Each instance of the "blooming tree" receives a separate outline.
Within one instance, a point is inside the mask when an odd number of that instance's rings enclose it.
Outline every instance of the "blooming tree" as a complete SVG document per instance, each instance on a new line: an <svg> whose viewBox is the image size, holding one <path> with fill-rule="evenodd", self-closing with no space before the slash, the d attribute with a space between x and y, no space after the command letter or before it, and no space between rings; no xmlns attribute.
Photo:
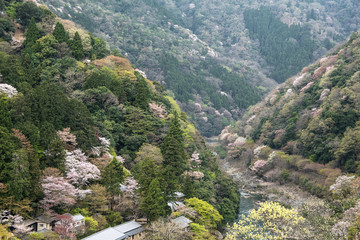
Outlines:
<svg viewBox="0 0 360 240"><path fill-rule="evenodd" d="M347 239L346 237L348 234L349 229L356 220L357 217L360 216L360 199L353 208L347 209L349 210L345 211L343 218L337 223L333 226L331 230L333 234L334 234L340 239Z"/></svg>
<svg viewBox="0 0 360 240"><path fill-rule="evenodd" d="M263 160L259 160L257 161L256 161L252 167L250 169L255 172L257 172L267 164L267 161Z"/></svg>
<svg viewBox="0 0 360 240"><path fill-rule="evenodd" d="M132 198L134 198L136 193L139 188L138 183L133 177L127 177L124 182L124 185L127 187L121 190Z"/></svg>
<svg viewBox="0 0 360 240"><path fill-rule="evenodd" d="M263 202L258 209L254 209L250 211L248 216L242 215L238 223L234 223L225 239L227 240L244 239L254 240L256 239L260 240L265 239L273 240L282 239L301 239L305 237L308 232L308 230L303 227L305 220L295 209L288 209L275 202Z"/></svg>
<svg viewBox="0 0 360 240"><path fill-rule="evenodd" d="M75 236L73 232L73 229L75 225L75 223L73 220L72 216L67 214L63 214L65 215L58 215L55 219L56 222L54 227L54 231L60 235L60 239L66 239L68 238L73 239Z"/></svg>
<svg viewBox="0 0 360 240"><path fill-rule="evenodd" d="M69 179L72 184L79 186L83 186L85 185L91 180L100 178L100 170L93 164L87 161L87 157L86 156L80 149L76 149L75 151L69 152L66 153L65 165L66 171L66 178Z"/></svg>
<svg viewBox="0 0 360 240"><path fill-rule="evenodd" d="M45 177L42 181L42 186L44 194L45 195L43 200L41 200L42 207L47 211L48 211L53 207L61 205L70 206L74 204L75 204L76 190L74 186L70 184L67 180L62 177L61 177L47 176L49 177Z"/></svg>
<svg viewBox="0 0 360 240"><path fill-rule="evenodd" d="M202 161L199 156L200 156L199 152L198 154L197 151L193 151L195 152L191 155L190 162L195 163L198 165L201 165Z"/></svg>
<svg viewBox="0 0 360 240"><path fill-rule="evenodd" d="M348 191L350 188L350 182L356 177L354 176L349 177L344 175L343 176L339 176L336 180L335 184L331 185L330 187L330 191L332 191L334 193L339 194L344 191Z"/></svg>
<svg viewBox="0 0 360 240"><path fill-rule="evenodd" d="M14 231L15 232L17 236L22 238L29 234L32 230L33 232L33 228L32 227L28 227L24 225L20 225L16 226L16 227Z"/></svg>

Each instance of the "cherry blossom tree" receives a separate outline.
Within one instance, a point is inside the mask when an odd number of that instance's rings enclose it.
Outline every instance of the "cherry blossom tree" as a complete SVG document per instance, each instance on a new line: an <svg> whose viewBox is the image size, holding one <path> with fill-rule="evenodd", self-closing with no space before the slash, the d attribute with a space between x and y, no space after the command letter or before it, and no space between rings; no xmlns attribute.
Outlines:
<svg viewBox="0 0 360 240"><path fill-rule="evenodd" d="M48 211L53 207L61 205L68 206L75 204L76 190L74 186L70 184L67 180L62 177L61 177L47 176L49 177L45 177L42 181L42 186L44 194L44 198L41 202L43 209L47 210Z"/></svg>
<svg viewBox="0 0 360 240"><path fill-rule="evenodd" d="M68 239L66 238L74 239L75 237L74 232L73 234L73 229L75 225L75 223L73 220L72 216L67 214L63 214L65 215L58 215L55 219L56 222L54 227L54 231L60 235L60 239Z"/></svg>
<svg viewBox="0 0 360 240"><path fill-rule="evenodd" d="M139 188L137 181L132 177L127 177L124 182L124 184L125 188L121 190L123 192L132 198L134 198L136 193Z"/></svg>
<svg viewBox="0 0 360 240"><path fill-rule="evenodd" d="M18 225L17 225L14 231L18 237L22 238L21 239L27 235L32 231L33 231L33 228L32 227L28 227L24 225L20 225L22 224Z"/></svg>
<svg viewBox="0 0 360 240"><path fill-rule="evenodd" d="M65 165L66 171L66 178L70 180L71 183L80 187L85 185L89 183L89 181L95 179L99 179L100 177L100 170L93 164L87 161L87 157L80 149L76 149L75 151L69 152L66 153Z"/></svg>

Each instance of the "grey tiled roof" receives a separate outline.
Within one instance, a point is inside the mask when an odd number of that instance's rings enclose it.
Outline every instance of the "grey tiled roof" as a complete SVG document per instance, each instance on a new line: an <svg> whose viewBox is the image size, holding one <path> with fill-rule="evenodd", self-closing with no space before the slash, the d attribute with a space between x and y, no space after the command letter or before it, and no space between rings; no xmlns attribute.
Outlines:
<svg viewBox="0 0 360 240"><path fill-rule="evenodd" d="M183 216L181 216L179 217L174 219L173 222L177 224L182 228L186 228L190 226L191 225L189 224L193 222L187 218Z"/></svg>

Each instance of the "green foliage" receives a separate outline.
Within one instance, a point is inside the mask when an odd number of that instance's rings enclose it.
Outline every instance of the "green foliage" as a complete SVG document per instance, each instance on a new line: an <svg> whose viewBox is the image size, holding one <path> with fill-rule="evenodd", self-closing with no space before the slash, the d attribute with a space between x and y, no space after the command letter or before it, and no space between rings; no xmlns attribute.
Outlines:
<svg viewBox="0 0 360 240"><path fill-rule="evenodd" d="M106 217L107 220L110 226L115 226L120 224L123 220L123 219L120 213L118 212L112 211L108 211Z"/></svg>
<svg viewBox="0 0 360 240"><path fill-rule="evenodd" d="M12 127L12 123L11 118L9 112L7 100L5 97L1 96L0 97L0 126L6 127L7 129L11 129Z"/></svg>
<svg viewBox="0 0 360 240"><path fill-rule="evenodd" d="M135 103L134 101L135 106L136 106L144 110L146 110L150 107L148 105L150 96L150 92L148 87L144 78L140 73L136 72L135 71L136 78L137 76L137 81L135 85L136 92Z"/></svg>
<svg viewBox="0 0 360 240"><path fill-rule="evenodd" d="M32 240L40 240L45 239L44 235L42 233L38 233L34 232L35 233L30 233L29 235L29 239Z"/></svg>
<svg viewBox="0 0 360 240"><path fill-rule="evenodd" d="M10 40L12 39L10 34L16 31L10 19L2 18L0 18L0 39L2 39L8 42L12 41Z"/></svg>
<svg viewBox="0 0 360 240"><path fill-rule="evenodd" d="M285 169L283 169L280 176L282 181L285 182L287 182L289 179L290 174L289 170Z"/></svg>
<svg viewBox="0 0 360 240"><path fill-rule="evenodd" d="M93 233L97 231L98 227L98 222L91 217L85 217L85 223L88 229L88 231L87 229L88 233Z"/></svg>
<svg viewBox="0 0 360 240"><path fill-rule="evenodd" d="M52 33L56 40L60 43L64 42L68 42L69 38L68 34L65 30L63 25L59 22L57 22L54 30L53 33Z"/></svg>
<svg viewBox="0 0 360 240"><path fill-rule="evenodd" d="M78 60L80 60L84 59L85 56L82 42L81 38L78 32L76 32L73 38L70 42L70 48L72 51L73 56Z"/></svg>
<svg viewBox="0 0 360 240"><path fill-rule="evenodd" d="M140 186L140 190L143 194L147 193L150 185L153 179L158 178L160 173L160 167L155 164L154 160L148 157L147 157L136 164L132 170L132 174L133 173L135 178Z"/></svg>
<svg viewBox="0 0 360 240"><path fill-rule="evenodd" d="M105 57L109 55L110 54L110 50L107 47L107 45L105 41L100 38L94 37L91 33L90 35L92 48L90 53L91 59L100 59ZM113 55L115 55L114 53Z"/></svg>
<svg viewBox="0 0 360 240"><path fill-rule="evenodd" d="M349 240L355 240L359 237L360 229L360 217L357 217L356 221L354 222L352 226L349 227L348 232L348 236L347 236Z"/></svg>
<svg viewBox="0 0 360 240"><path fill-rule="evenodd" d="M335 157L340 166L345 166L345 169L349 172L359 172L360 170L359 166L360 144L360 140L359 136L360 132L360 122L358 122L356 127L354 129L348 128L344 134L344 136L339 147L336 151L335 153Z"/></svg>
<svg viewBox="0 0 360 240"><path fill-rule="evenodd" d="M242 215L241 219L231 227L230 232L226 237L227 240L234 240L238 238L247 239L282 239L302 237L306 236L307 230L303 226L305 219L299 215L298 211L294 209L287 209L279 204L271 202L262 202L257 210L254 209L250 211L248 216Z"/></svg>
<svg viewBox="0 0 360 240"><path fill-rule="evenodd" d="M41 32L37 26L34 18L31 18L30 22L29 22L27 30L25 34L25 38L24 45L26 48L30 48L34 45L35 45L36 40L38 40L42 36Z"/></svg>
<svg viewBox="0 0 360 240"><path fill-rule="evenodd" d="M43 14L43 10L38 7L37 7L35 3L30 1L27 1L21 4L16 7L16 19L17 17L19 23L25 27L30 26L31 22L31 21L38 22L42 20Z"/></svg>
<svg viewBox="0 0 360 240"><path fill-rule="evenodd" d="M180 121L179 121L177 112L174 112L174 116L172 120L171 120L169 132L165 138L161 147L161 151L164 159L163 163L164 171L164 179L170 183L174 183L179 180L179 178L183 173L185 169L186 165L186 161L185 157L183 132L180 126ZM171 184L166 187L166 191L167 195L171 195L175 190L173 184Z"/></svg>
<svg viewBox="0 0 360 240"><path fill-rule="evenodd" d="M245 11L244 16L245 24L250 33L250 38L259 40L260 44L260 51L269 65L274 68L270 76L278 82L284 82L289 77L293 75L299 71L313 59L313 52L316 48L315 42L311 38L309 30L299 25L291 25L290 28L287 24L283 23L271 12L269 8L262 7L258 10L254 9Z"/></svg>
<svg viewBox="0 0 360 240"><path fill-rule="evenodd" d="M149 221L153 221L157 220L160 216L165 216L166 214L167 203L166 203L164 194L161 189L160 185L159 180L155 178L151 182L143 200L142 201L140 205L140 208L144 211L145 215Z"/></svg>
<svg viewBox="0 0 360 240"><path fill-rule="evenodd" d="M124 172L122 164L115 158L110 162L110 164L109 165L105 167L104 171L102 173L102 178L101 183L105 186L107 191L113 195L117 195L121 193L121 189L120 184L123 182L124 178Z"/></svg>
<svg viewBox="0 0 360 240"><path fill-rule="evenodd" d="M200 216L193 220L195 220L195 222L205 226L207 228L217 228L218 224L223 220L223 218L219 213L213 206L208 203L197 198L191 198L185 200L186 205L193 208L198 214Z"/></svg>
<svg viewBox="0 0 360 240"><path fill-rule="evenodd" d="M203 225L196 223L190 223L191 230L194 232L193 240L201 240L205 239L214 240L217 239L209 233L208 229Z"/></svg>

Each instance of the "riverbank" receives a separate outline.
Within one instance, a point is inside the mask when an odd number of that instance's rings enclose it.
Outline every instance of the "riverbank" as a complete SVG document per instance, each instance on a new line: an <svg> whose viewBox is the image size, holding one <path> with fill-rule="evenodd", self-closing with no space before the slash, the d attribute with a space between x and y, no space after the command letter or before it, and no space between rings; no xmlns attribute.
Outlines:
<svg viewBox="0 0 360 240"><path fill-rule="evenodd" d="M246 194L254 202L252 207L256 207L260 201L275 201L280 203L283 205L300 210L304 208L304 206L312 206L316 203L317 205L324 206L325 204L324 200L317 197L303 190L298 186L291 183L281 184L278 182L269 182L256 175L249 169L238 168L236 163L232 164L223 159L218 159L218 164L221 168L222 171L233 179L239 187L242 194L241 199L247 198ZM246 203L245 209L240 209L241 212L245 212L251 209L247 209L250 204ZM240 206L241 208L245 206Z"/></svg>

